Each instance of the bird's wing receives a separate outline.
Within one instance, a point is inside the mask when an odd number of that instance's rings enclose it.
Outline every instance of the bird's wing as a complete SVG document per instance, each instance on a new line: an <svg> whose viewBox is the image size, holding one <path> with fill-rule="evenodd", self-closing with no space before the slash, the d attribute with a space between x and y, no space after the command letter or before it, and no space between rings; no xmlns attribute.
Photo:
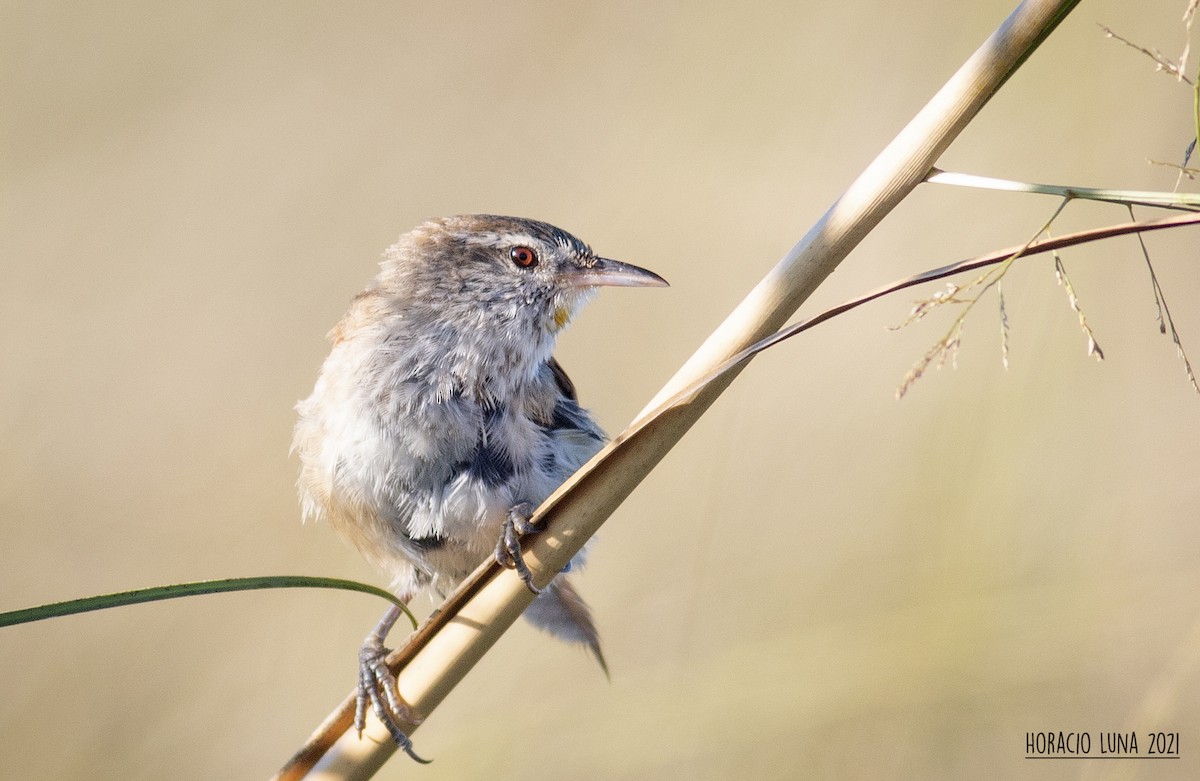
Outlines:
<svg viewBox="0 0 1200 781"><path fill-rule="evenodd" d="M559 363L556 358L551 357L548 364L557 385L562 394L572 401L579 401L574 384Z"/></svg>

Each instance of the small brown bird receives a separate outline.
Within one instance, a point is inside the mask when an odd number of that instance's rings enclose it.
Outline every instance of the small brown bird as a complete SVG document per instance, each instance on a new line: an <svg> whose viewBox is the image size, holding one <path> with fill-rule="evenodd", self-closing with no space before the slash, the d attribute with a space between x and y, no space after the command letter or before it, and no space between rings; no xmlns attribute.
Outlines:
<svg viewBox="0 0 1200 781"><path fill-rule="evenodd" d="M532 590L532 577L521 557L520 539L536 506L602 447L606 436L578 401L573 384L552 355L557 335L599 286L666 286L664 279L642 268L596 256L587 245L566 232L540 221L489 215L464 215L430 220L418 226L386 251L379 275L356 299L330 336L333 346L310 397L297 405L299 416L293 446L303 463L298 484L305 517L325 520L392 578L392 589L403 602L425 587L445 595L490 555L519 573ZM405 752L419 760L395 719L407 712L385 663L384 639L401 613L392 607L366 640L361 651L356 726L361 736L368 702ZM565 576L558 575L524 613L533 624L565 640L585 644L605 666L591 612Z"/></svg>

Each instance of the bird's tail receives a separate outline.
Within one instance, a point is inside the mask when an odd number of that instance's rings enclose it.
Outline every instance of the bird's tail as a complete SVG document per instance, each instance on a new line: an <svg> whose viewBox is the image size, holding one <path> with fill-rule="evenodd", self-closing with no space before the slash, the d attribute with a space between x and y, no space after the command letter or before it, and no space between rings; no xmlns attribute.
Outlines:
<svg viewBox="0 0 1200 781"><path fill-rule="evenodd" d="M524 617L537 627L567 642L586 644L608 678L609 672L601 649L598 632L593 622L590 609L566 577L560 574L526 609Z"/></svg>

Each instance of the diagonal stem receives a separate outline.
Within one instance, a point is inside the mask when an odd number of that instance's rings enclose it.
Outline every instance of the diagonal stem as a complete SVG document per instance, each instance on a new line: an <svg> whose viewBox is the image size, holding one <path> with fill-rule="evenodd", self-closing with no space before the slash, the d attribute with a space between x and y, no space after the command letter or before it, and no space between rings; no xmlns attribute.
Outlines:
<svg viewBox="0 0 1200 781"><path fill-rule="evenodd" d="M1034 50L1077 4L1079 0L1024 0L786 256L747 297L646 407L647 411L704 376L744 348L778 329L847 255L929 172L940 155ZM561 487L535 513L533 520L547 529L527 546L526 557L540 585L560 570L734 379L734 370L704 387L692 402L669 410L651 421L639 416L637 433L619 436ZM491 563L481 566L400 653L408 662L398 673L400 694L419 712L427 716L529 605L533 596L516 575ZM395 750L381 725L371 723L365 741L343 734L327 753L311 748L326 745L332 734L319 732L275 778L303 778L314 754L325 753L312 770L320 778L369 778Z"/></svg>

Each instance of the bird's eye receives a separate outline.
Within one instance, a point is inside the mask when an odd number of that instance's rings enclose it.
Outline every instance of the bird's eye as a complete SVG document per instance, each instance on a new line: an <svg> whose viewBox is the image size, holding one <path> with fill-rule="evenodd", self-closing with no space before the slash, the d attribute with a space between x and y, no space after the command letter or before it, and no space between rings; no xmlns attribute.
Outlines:
<svg viewBox="0 0 1200 781"><path fill-rule="evenodd" d="M522 268L530 268L535 267L538 263L538 257L534 250L526 246L517 246L510 249L509 256L513 263Z"/></svg>

